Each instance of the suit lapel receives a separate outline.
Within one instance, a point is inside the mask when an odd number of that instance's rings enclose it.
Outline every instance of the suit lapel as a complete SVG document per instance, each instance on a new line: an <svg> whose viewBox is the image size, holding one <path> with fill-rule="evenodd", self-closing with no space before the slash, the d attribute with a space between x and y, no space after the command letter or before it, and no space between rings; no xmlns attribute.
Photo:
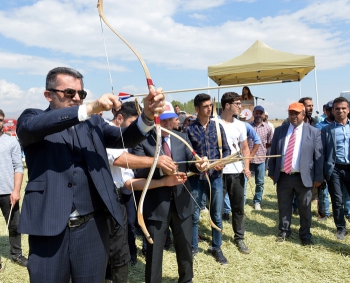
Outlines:
<svg viewBox="0 0 350 283"><path fill-rule="evenodd" d="M332 139L333 144L334 152L336 152L336 142L335 127L334 128L335 123L333 121L330 128L330 131Z"/></svg>

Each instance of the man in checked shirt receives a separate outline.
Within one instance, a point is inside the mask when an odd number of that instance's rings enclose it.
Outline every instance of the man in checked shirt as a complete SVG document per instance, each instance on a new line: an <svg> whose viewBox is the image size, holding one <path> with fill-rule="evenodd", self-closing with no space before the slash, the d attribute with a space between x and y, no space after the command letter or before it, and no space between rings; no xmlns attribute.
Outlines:
<svg viewBox="0 0 350 283"><path fill-rule="evenodd" d="M254 129L260 138L261 140L261 144L255 156L266 156L267 148L271 147L271 143L273 136L273 132L271 128L268 124L263 121L264 108L261 106L255 106L253 113L254 119L250 124ZM250 167L250 171L255 173L255 184L256 182L255 194L253 200L255 210L261 210L261 205L264 188L265 166L265 162L266 158L262 157L260 158L258 157L251 160ZM254 144L252 140L248 138L248 145L251 151Z"/></svg>
<svg viewBox="0 0 350 283"><path fill-rule="evenodd" d="M200 157L207 156L209 160L220 158L219 146L215 121L210 120L213 105L212 104L210 95L202 93L197 95L194 100L194 104L197 115L197 119L186 127L185 130L192 144L194 150ZM211 193L210 214L211 218L215 225L222 229L223 186L222 179L222 172L223 166L217 166L207 171L210 181L212 190ZM209 185L204 173L189 178L193 195L197 203L200 204L202 197L204 191L208 191L206 195L209 195ZM212 244L209 250L217 261L222 264L228 264L227 260L221 251L222 237L222 233L212 227ZM200 214L200 209L197 205L194 213L192 217L193 221L192 252L193 256L198 253L198 225ZM222 142L222 157L230 156L230 150L223 127L220 124L220 130Z"/></svg>

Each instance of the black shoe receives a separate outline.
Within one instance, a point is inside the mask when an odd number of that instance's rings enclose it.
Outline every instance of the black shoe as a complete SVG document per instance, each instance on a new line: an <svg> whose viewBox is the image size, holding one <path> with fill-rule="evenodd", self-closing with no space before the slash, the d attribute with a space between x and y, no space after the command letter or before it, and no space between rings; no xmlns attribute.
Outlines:
<svg viewBox="0 0 350 283"><path fill-rule="evenodd" d="M346 232L341 230L338 230L335 234L336 238L340 240L344 240L344 239Z"/></svg>
<svg viewBox="0 0 350 283"><path fill-rule="evenodd" d="M312 243L311 239L301 239L303 247L304 246L306 246L313 245L313 241Z"/></svg>
<svg viewBox="0 0 350 283"><path fill-rule="evenodd" d="M170 250L169 249L172 244L172 241L170 237L167 236L166 239L164 246L165 251L166 250Z"/></svg>
<svg viewBox="0 0 350 283"><path fill-rule="evenodd" d="M227 265L228 263L227 259L225 257L222 252L220 248L212 250L212 252L211 252L214 257L215 258L217 262L221 263L223 265Z"/></svg>
<svg viewBox="0 0 350 283"><path fill-rule="evenodd" d="M27 267L27 262L28 262L27 258L22 255L20 255L17 257L12 259L12 261L16 263L21 266L26 267Z"/></svg>
<svg viewBox="0 0 350 283"><path fill-rule="evenodd" d="M279 234L280 235L276 237L276 242L284 242L289 236L286 232L282 232Z"/></svg>
<svg viewBox="0 0 350 283"><path fill-rule="evenodd" d="M243 253L244 254L250 254L250 250L249 249L246 245L244 241L245 240L239 239L241 240L234 240L234 244L238 247L239 252Z"/></svg>
<svg viewBox="0 0 350 283"><path fill-rule="evenodd" d="M131 255L130 262L129 262L131 267L134 267L137 263L137 255Z"/></svg>
<svg viewBox="0 0 350 283"><path fill-rule="evenodd" d="M222 215L222 221L229 221L229 214L225 213Z"/></svg>

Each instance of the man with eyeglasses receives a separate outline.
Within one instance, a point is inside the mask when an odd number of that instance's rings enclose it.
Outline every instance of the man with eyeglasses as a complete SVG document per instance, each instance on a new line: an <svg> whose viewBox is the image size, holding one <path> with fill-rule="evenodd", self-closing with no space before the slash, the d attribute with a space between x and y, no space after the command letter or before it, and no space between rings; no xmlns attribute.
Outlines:
<svg viewBox="0 0 350 283"><path fill-rule="evenodd" d="M343 241L346 234L346 223L344 218L343 197L342 188L344 187L350 195L350 120L348 119L349 109L349 103L347 99L343 97L339 97L333 100L332 110L335 120L325 127L322 128L321 133L323 148L324 161L323 172L328 185L329 193L331 197L334 222L336 226L337 230L335 234L336 238Z"/></svg>
<svg viewBox="0 0 350 283"><path fill-rule="evenodd" d="M46 88L44 95L49 104L47 110L27 109L18 118L17 133L25 153L28 170L28 179L19 226L19 232L29 234L29 250L28 269L31 282L47 282L68 283L70 279L74 282L104 282L109 250L109 235L106 218L110 213L119 224L123 225L122 213L118 196L118 192L115 188L108 163L106 148L130 148L144 140L153 126L154 113L164 111L164 96L159 89L155 90L151 89L144 101L145 108L141 116L128 127L121 130L110 125L97 115L100 111L109 111L113 107L119 109L122 103L113 94L105 94L90 103L82 104L86 94L84 90L83 77L77 70L64 67L59 67L50 71L46 78Z"/></svg>
<svg viewBox="0 0 350 283"><path fill-rule="evenodd" d="M20 145L15 137L11 137L3 133L4 127L4 120L5 116L4 112L0 108L0 157L1 155L0 164L0 207L9 230L10 254L13 261L18 264L25 267L27 266L27 259L22 255L21 240L21 234L17 231L20 214L19 205L21 185L23 178L23 166L21 158L21 152ZM0 271L2 270L1 255L0 257Z"/></svg>
<svg viewBox="0 0 350 283"><path fill-rule="evenodd" d="M249 159L247 158L246 159L232 163L226 165L223 170L223 196L225 197L226 193L228 194L232 213L232 226L234 233L234 243L240 252L248 255L250 252L244 241L245 228L244 223L244 197L245 177L249 179L252 176L249 168ZM250 157L250 152L247 141L247 131L244 123L233 117L238 115L241 111L241 98L236 92L226 92L221 99L222 112L219 121L224 128L229 146L230 146L231 154L238 152L241 156L246 157Z"/></svg>

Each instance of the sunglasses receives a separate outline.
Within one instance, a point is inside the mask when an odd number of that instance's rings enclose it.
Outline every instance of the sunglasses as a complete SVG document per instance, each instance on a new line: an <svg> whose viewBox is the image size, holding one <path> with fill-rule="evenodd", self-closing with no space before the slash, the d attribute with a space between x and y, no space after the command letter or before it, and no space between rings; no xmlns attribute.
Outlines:
<svg viewBox="0 0 350 283"><path fill-rule="evenodd" d="M49 91L58 92L62 92L66 98L70 98L71 99L75 97L76 93L78 93L80 99L85 99L87 95L87 92L84 90L79 90L77 91L73 89L69 88L68 88L64 90L52 89L48 89Z"/></svg>

